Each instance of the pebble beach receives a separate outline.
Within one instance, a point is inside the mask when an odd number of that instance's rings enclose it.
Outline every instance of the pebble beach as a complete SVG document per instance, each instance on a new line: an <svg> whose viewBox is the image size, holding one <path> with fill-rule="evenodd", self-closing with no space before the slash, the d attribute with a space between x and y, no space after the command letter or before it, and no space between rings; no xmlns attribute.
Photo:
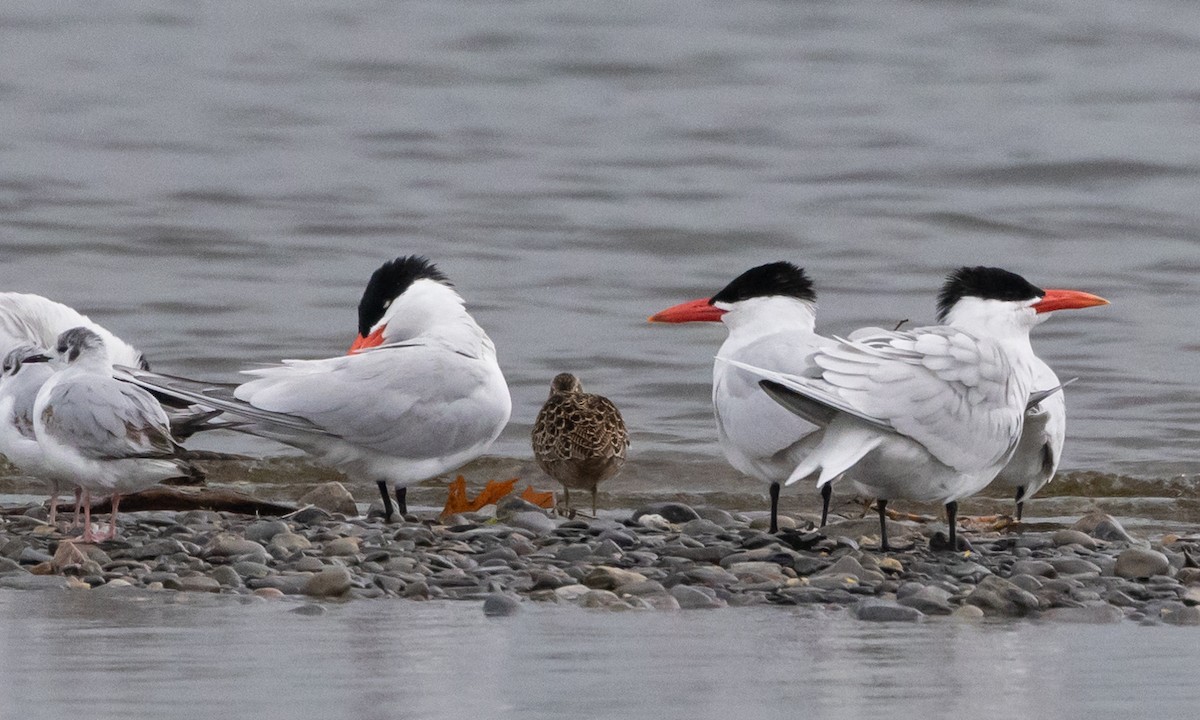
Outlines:
<svg viewBox="0 0 1200 720"><path fill-rule="evenodd" d="M1200 625L1200 535L1164 534L1149 540L1131 535L1115 518L1096 511L1058 529L967 530L972 549L953 552L928 549L939 522L889 521L889 534L899 551L879 553L876 518L838 519L819 530L806 515L783 516L781 533L767 534L763 515L667 501L593 518L564 519L513 496L475 513L438 518L436 513L418 513L387 523L374 508L364 516L309 505L280 518L203 510L133 512L124 520L117 539L94 544L77 542L64 513L55 528L47 524L42 506L5 517L0 529L0 588L33 591L116 592L156 594L217 593L296 604L298 613L323 613L329 604L368 600L406 602L440 600L478 603L486 615L516 614L529 603L571 605L602 612L637 611L661 612L760 606L797 607L879 622L967 621L1006 618L1062 622ZM329 506L334 507L340 485L331 485Z"/></svg>

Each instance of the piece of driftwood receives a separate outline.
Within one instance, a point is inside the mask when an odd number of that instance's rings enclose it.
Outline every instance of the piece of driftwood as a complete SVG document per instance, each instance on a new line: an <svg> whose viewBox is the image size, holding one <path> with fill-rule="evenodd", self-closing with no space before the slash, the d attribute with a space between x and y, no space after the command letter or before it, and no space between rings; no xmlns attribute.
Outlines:
<svg viewBox="0 0 1200 720"><path fill-rule="evenodd" d="M263 516L279 516L295 512L298 508L294 506L260 500L237 490L207 487L173 487L158 485L137 493L121 496L120 511L175 511L202 510L221 511ZM111 510L109 497L92 503L92 513L106 513ZM1 509L0 514L9 515L19 515L27 511L29 506ZM73 511L73 501L60 502L58 508L60 513Z"/></svg>

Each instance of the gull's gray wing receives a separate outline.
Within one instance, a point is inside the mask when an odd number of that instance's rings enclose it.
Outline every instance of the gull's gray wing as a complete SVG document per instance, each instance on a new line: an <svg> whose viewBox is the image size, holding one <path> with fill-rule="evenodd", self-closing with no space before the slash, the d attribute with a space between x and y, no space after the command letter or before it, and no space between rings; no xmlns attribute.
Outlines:
<svg viewBox="0 0 1200 720"><path fill-rule="evenodd" d="M46 432L59 443L74 448L84 457L100 460L109 460L140 457L174 457L178 448L171 436L167 417L158 402L145 390L110 378L90 377L62 382L52 388L43 409L41 418Z"/></svg>

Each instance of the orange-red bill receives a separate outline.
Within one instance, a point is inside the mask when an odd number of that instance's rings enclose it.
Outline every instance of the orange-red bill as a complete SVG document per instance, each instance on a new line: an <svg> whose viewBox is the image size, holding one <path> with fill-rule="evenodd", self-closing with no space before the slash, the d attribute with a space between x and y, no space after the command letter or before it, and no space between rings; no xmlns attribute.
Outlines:
<svg viewBox="0 0 1200 720"><path fill-rule="evenodd" d="M367 336L359 335L355 340L349 349L348 354L354 354L362 350L381 345L383 342L383 332L386 325L382 325Z"/></svg>
<svg viewBox="0 0 1200 720"><path fill-rule="evenodd" d="M1043 298L1032 306L1038 314L1066 309L1077 309L1110 304L1104 298L1085 292L1072 290L1046 289Z"/></svg>
<svg viewBox="0 0 1200 720"><path fill-rule="evenodd" d="M710 304L708 298L701 298L676 305L663 310L649 317L648 322L676 323L695 322L713 322L720 321L721 317L727 312Z"/></svg>

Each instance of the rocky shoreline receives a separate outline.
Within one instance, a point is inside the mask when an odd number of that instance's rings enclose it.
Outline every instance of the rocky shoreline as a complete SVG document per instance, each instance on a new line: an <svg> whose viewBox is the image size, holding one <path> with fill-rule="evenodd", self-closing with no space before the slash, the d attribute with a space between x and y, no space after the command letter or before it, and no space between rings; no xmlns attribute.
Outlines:
<svg viewBox="0 0 1200 720"><path fill-rule="evenodd" d="M321 613L324 602L354 599L461 600L481 602L486 614L501 615L519 611L525 603L559 603L609 610L682 610L754 605L802 606L851 614L864 621L960 620L1021 617L1066 622L1200 625L1200 536L1164 536L1154 543L1130 537L1114 518L1094 512L1068 528L1021 532L967 531L974 549L960 552L930 551L927 524L889 521L889 535L901 551L878 553L875 519L839 520L817 532L805 516L785 517L780 535L766 534L762 513L733 513L717 508L658 502L622 517L562 519L515 497L480 512L444 519L413 516L387 524L374 512L362 517L310 507L277 519L205 510L136 512L125 518L119 539L94 545L76 542L65 521L49 527L43 507L5 518L0 526L0 588L223 593L255 598L303 599L297 610Z"/></svg>

